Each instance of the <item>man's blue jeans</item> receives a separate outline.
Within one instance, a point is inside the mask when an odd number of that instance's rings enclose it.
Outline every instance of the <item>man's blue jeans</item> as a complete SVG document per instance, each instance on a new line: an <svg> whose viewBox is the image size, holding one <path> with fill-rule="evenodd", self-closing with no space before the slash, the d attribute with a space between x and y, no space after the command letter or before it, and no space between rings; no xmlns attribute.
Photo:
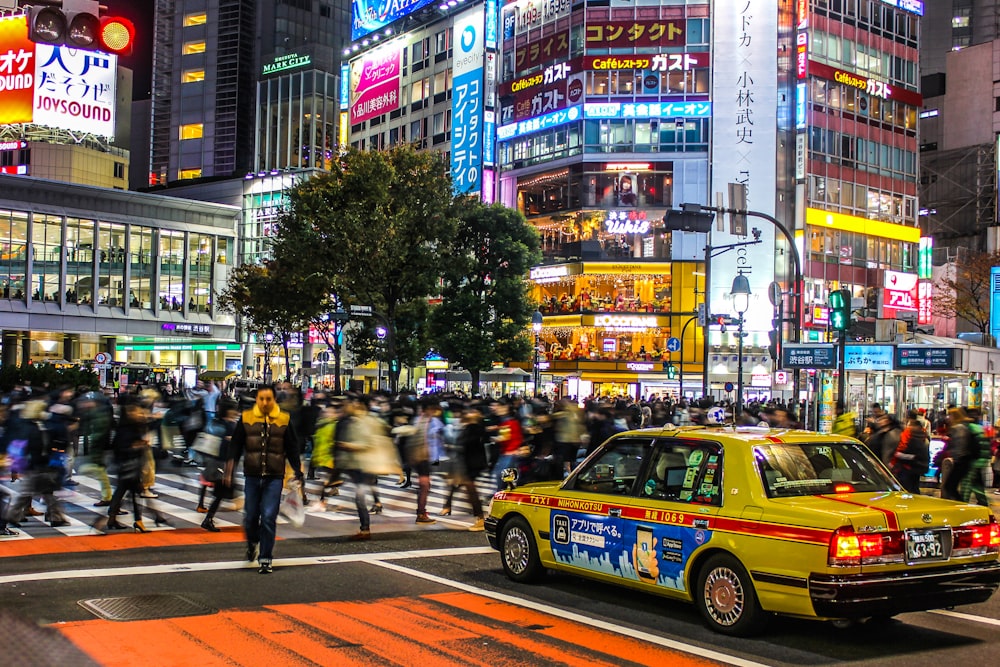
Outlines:
<svg viewBox="0 0 1000 667"><path fill-rule="evenodd" d="M245 510L244 527L247 541L249 545L259 544L259 553L258 562L262 564L271 564L276 533L276 523L283 485L283 477L245 477Z"/></svg>

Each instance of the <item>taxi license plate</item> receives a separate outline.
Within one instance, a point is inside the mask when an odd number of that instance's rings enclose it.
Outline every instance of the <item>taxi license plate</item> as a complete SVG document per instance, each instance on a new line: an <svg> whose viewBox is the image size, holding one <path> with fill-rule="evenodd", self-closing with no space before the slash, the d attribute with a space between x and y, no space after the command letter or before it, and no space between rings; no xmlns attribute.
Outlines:
<svg viewBox="0 0 1000 667"><path fill-rule="evenodd" d="M906 531L905 548L907 562L914 562L940 560L945 560L949 557L950 545L949 530L912 530Z"/></svg>

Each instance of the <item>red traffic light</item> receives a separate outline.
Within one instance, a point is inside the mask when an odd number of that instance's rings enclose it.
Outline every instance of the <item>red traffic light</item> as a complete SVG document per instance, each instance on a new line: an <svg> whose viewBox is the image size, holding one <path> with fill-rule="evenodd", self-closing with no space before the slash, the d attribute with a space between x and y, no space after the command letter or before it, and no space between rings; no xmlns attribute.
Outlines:
<svg viewBox="0 0 1000 667"><path fill-rule="evenodd" d="M102 17L100 27L100 44L103 51L123 56L128 56L132 54L135 37L135 26L130 20L120 17Z"/></svg>

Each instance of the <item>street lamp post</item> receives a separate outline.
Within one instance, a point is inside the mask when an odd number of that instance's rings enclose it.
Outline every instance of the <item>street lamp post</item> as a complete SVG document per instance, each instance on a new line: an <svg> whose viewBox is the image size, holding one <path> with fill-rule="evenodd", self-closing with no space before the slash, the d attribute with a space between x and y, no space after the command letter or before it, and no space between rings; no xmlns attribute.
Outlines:
<svg viewBox="0 0 1000 667"><path fill-rule="evenodd" d="M748 278L741 271L734 279L731 291L731 295L735 309L738 315L738 329L737 333L738 341L737 391L734 415L734 422L739 420L742 413L743 403L743 349L744 327L744 314L748 309L751 292Z"/></svg>
<svg viewBox="0 0 1000 667"><path fill-rule="evenodd" d="M263 375L265 384L270 384L272 372L271 367L272 346L274 341L274 333L268 328L263 335L264 343L264 364Z"/></svg>
<svg viewBox="0 0 1000 667"><path fill-rule="evenodd" d="M532 329L534 333L534 346L533 369L533 373L534 391L536 396L540 395L539 386L540 379L539 356L539 349L540 337L543 321L543 314L537 309L532 316Z"/></svg>
<svg viewBox="0 0 1000 667"><path fill-rule="evenodd" d="M678 374L679 380L679 399L684 399L684 394L683 386L684 378L684 340L687 327L693 322L698 321L698 316L694 315L687 320L682 327L680 339L680 349L679 370Z"/></svg>

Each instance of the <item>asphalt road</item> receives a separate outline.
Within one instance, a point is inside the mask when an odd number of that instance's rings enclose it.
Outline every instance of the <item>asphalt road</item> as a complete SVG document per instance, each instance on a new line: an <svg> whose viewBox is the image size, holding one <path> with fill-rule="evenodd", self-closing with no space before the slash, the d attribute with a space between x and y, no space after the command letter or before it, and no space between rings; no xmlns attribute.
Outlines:
<svg viewBox="0 0 1000 667"><path fill-rule="evenodd" d="M22 555L0 548L0 632L26 631L12 624L24 619L43 626L46 635L36 644L80 650L73 659L50 652L7 664L200 665L495 665L601 664L880 665L992 664L1000 646L1000 601L957 609L956 614L937 612L907 614L880 626L839 629L828 623L776 618L766 635L752 640L726 638L708 630L692 606L552 572L541 585L518 585L507 580L481 533L469 533L456 523L416 529L408 517L376 517L372 542L355 544L345 538L355 528L351 522L332 523L329 535L281 539L276 548L276 572L264 576L243 562L239 528L227 529L207 543L204 531L188 528L134 535L35 538L17 545ZM103 620L80 602L129 597L133 613L167 617L122 622Z"/></svg>

